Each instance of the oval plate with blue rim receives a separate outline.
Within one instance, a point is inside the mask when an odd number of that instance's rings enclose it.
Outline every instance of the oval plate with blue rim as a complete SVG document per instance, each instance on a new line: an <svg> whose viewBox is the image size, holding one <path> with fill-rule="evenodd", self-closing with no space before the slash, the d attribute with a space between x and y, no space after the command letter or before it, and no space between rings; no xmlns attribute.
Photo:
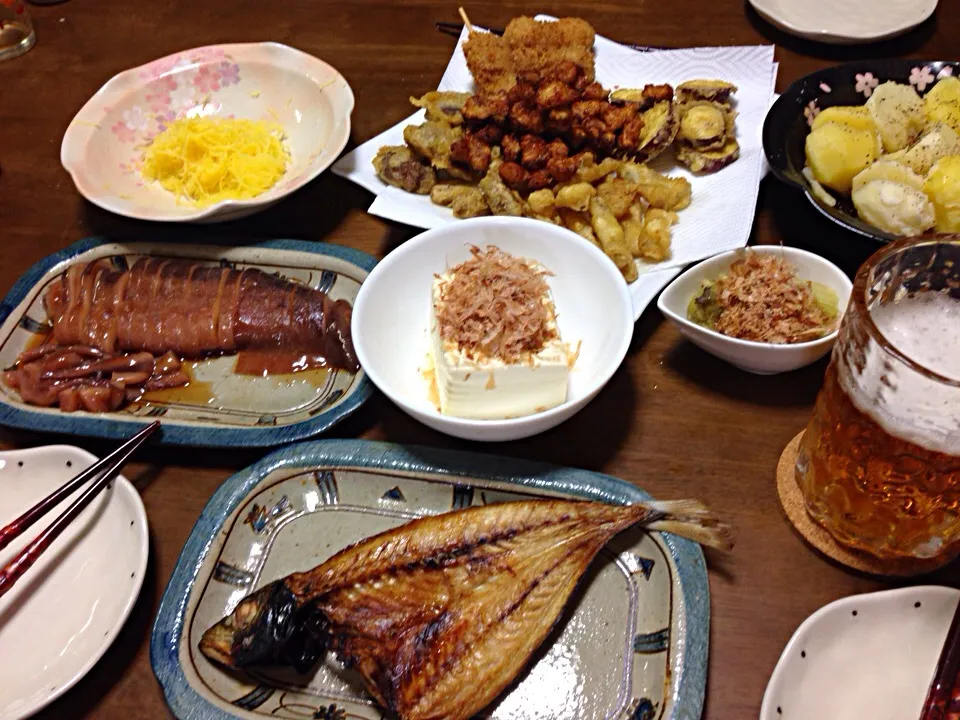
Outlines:
<svg viewBox="0 0 960 720"><path fill-rule="evenodd" d="M418 517L476 505L525 499L565 497L623 504L647 501L651 496L623 481L586 470L558 468L498 457L352 440L326 440L284 447L226 481L211 498L188 539L162 599L151 640L151 663L174 715L184 720L213 720L310 717L343 720L383 720L386 716L364 693L358 677L330 656L305 676L288 669L263 667L242 673L226 673L197 650L202 633L234 609L243 597L277 578L314 567L347 545ZM530 667L482 716L502 720L546 718L553 720L695 720L701 716L705 688L709 630L709 596L704 557L698 545L675 536L633 528L615 537L594 561L559 622Z"/></svg>
<svg viewBox="0 0 960 720"><path fill-rule="evenodd" d="M833 208L814 195L809 180L801 173L805 165L805 140L814 117L825 108L840 105L863 105L878 83L890 81L913 86L922 96L944 77L960 76L960 63L947 61L895 59L881 59L852 62L828 68L808 75L796 81L781 95L768 112L763 127L763 147L770 169L779 179L803 191L812 205L832 221L861 236L882 244L895 239L894 235L872 226L860 219L849 197L831 192L838 202Z"/></svg>
<svg viewBox="0 0 960 720"><path fill-rule="evenodd" d="M147 394L144 399L109 413L68 412L26 404L17 393L0 380L0 424L36 430L110 438L127 438L138 424L161 419L160 441L165 444L211 447L270 446L301 440L319 434L356 410L371 394L371 385L362 370L356 374L344 371L320 369L287 375L260 377L238 375L233 372L234 356L222 356L188 364L191 386ZM236 247L206 240L202 243L121 242L95 238L82 240L35 264L15 285L0 306L0 367L11 367L22 351L34 345L49 327L42 301L47 286L70 265L103 258L119 268L129 267L139 256L174 257L206 263L256 268L301 282L353 303L362 281L375 264L374 258L358 250L331 244L280 239Z"/></svg>

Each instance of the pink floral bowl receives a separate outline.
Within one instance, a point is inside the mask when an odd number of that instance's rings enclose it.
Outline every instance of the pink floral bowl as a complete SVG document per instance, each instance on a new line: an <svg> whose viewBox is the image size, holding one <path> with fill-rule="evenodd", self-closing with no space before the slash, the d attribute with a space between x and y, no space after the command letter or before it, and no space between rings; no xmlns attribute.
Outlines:
<svg viewBox="0 0 960 720"><path fill-rule="evenodd" d="M211 46L178 53L123 72L112 78L85 104L68 126L61 147L61 162L72 177L79 192L91 202L114 213L140 219L173 222L217 222L249 215L265 208L314 179L334 162L349 138L354 97L349 84L336 69L315 57L281 44L268 42ZM180 117L207 115L277 121L283 126L291 158L286 173L274 187L253 199L224 201L200 209L141 176L140 166L144 148L170 122Z"/></svg>

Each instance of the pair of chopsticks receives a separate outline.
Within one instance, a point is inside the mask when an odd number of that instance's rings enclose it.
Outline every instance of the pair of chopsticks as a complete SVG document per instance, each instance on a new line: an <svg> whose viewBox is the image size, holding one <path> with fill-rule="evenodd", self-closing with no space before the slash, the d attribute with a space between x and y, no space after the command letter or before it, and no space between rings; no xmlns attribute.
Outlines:
<svg viewBox="0 0 960 720"><path fill-rule="evenodd" d="M46 528L18 554L0 569L0 596L4 595L33 564L62 532L99 493L119 475L123 466L128 459L160 425L160 421L155 421L140 431L111 454L80 473L0 530L0 551L22 534L38 520L90 480L95 481Z"/></svg>
<svg viewBox="0 0 960 720"><path fill-rule="evenodd" d="M929 689L919 720L960 720L960 603L958 605L942 649L933 680Z"/></svg>
<svg viewBox="0 0 960 720"><path fill-rule="evenodd" d="M444 22L440 21L435 23L437 30L444 34L456 37L460 36L464 27L464 23ZM649 52L670 49L665 47L637 45L631 45L627 44L626 47L641 52ZM502 35L504 31L502 28L487 28L490 32L496 35Z"/></svg>

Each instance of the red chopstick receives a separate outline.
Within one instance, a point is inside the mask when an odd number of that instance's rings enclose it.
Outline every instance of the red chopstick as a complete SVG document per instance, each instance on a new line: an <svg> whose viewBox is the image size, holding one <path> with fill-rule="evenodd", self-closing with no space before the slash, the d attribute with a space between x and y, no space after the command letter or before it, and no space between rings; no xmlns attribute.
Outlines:
<svg viewBox="0 0 960 720"><path fill-rule="evenodd" d="M92 478L97 479L59 516L0 570L0 596L6 593L33 564L61 533L104 488L117 477L126 461L160 425L160 421L155 421L140 431L115 451L79 474L0 530L0 550L5 547L63 500Z"/></svg>
<svg viewBox="0 0 960 720"><path fill-rule="evenodd" d="M960 720L960 604L959 602L946 638L928 694L920 716L919 720Z"/></svg>

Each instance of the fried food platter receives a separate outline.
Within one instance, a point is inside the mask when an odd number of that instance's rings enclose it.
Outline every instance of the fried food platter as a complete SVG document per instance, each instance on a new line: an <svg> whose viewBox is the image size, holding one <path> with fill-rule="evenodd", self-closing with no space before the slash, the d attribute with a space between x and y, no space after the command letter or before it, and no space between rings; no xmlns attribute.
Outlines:
<svg viewBox="0 0 960 720"><path fill-rule="evenodd" d="M624 268L634 298L637 315L656 291L675 273L665 274L652 292L645 292L645 274L681 266L715 253L745 245L751 227L758 183L764 169L759 133L772 93L775 70L771 48L724 48L637 52L597 35L595 45L596 81L614 91L665 82L673 87L701 78L720 78L738 88L729 104L736 117L735 141L740 145L740 158L713 174L691 171L676 160L672 149L649 162L650 170L688 181L691 192L689 206L679 210L667 256L655 263L638 257L635 269ZM421 126L429 115L422 110L349 153L334 166L334 172L357 182L378 195L369 211L373 214L426 229L457 221L451 209L432 203L429 195L412 194L382 182L372 163L383 146L403 146L411 131L407 128ZM469 35L465 30L439 86L439 91L472 92L477 88L462 49Z"/></svg>
<svg viewBox="0 0 960 720"><path fill-rule="evenodd" d="M610 477L582 470L560 469L485 456L350 440L331 440L291 446L276 452L225 482L211 500L190 536L161 604L151 642L151 661L175 716L206 720L266 717L294 718L336 710L339 717L374 720L385 717L364 692L356 674L328 658L306 676L274 668L225 673L197 650L201 635L242 597L282 575L311 566L346 545L409 520L446 511L533 498L580 498L617 504L642 502L650 497L636 487ZM573 718L672 717L699 717L702 708L709 629L709 594L702 552L696 544L673 536L636 529L625 532L599 556L531 669L482 716L494 718Z"/></svg>

